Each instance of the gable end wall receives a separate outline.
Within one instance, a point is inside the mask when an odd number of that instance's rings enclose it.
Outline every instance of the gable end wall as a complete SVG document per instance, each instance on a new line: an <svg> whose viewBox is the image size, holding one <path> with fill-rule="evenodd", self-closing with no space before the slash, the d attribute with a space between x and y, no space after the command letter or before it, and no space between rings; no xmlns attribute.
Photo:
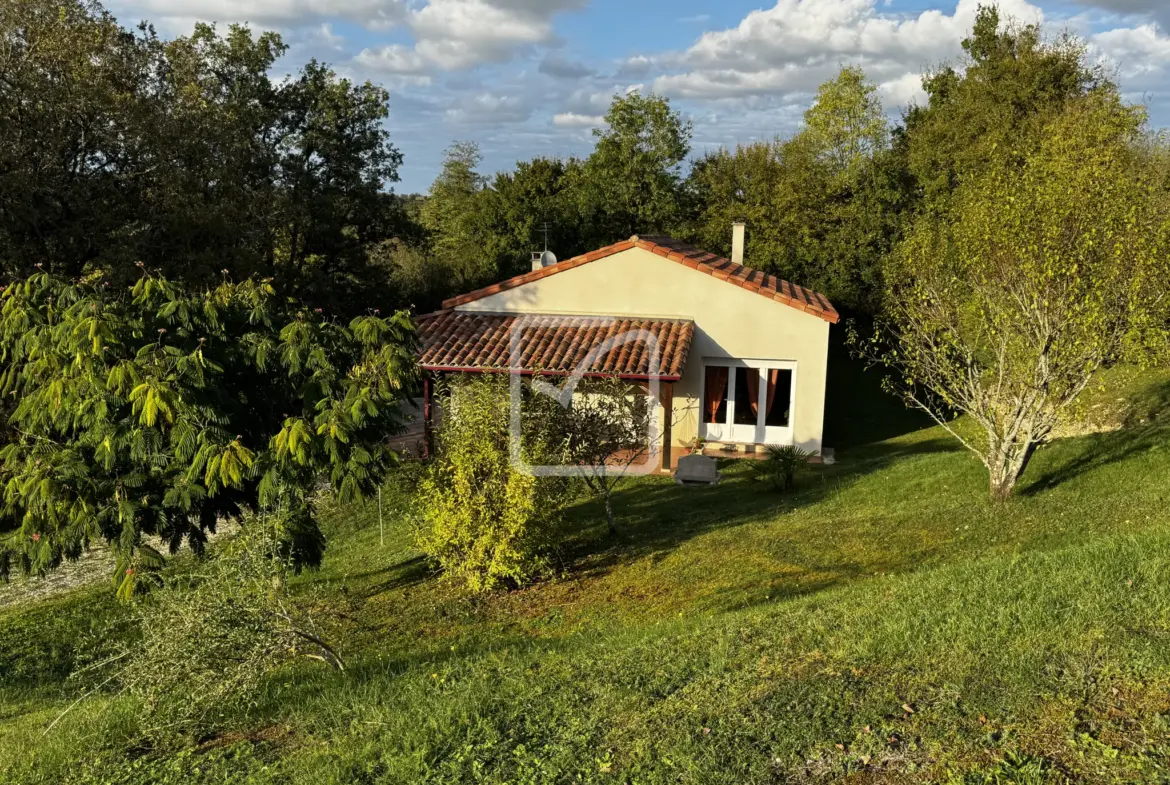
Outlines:
<svg viewBox="0 0 1170 785"><path fill-rule="evenodd" d="M794 442L808 450L821 451L822 443L829 322L636 247L457 307L456 311L631 316L692 319L697 328L684 375L675 388L674 444L685 444L697 435L704 358L795 361L797 365Z"/></svg>

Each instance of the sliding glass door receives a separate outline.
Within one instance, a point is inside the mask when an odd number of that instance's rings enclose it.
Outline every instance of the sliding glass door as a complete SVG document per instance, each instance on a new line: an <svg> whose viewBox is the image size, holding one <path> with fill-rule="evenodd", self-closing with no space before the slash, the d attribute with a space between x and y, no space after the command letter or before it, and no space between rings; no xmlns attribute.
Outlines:
<svg viewBox="0 0 1170 785"><path fill-rule="evenodd" d="M794 384L795 364L783 362L722 361L706 361L704 368L701 435L708 440L739 443L780 445L793 444L792 414L794 401Z"/></svg>

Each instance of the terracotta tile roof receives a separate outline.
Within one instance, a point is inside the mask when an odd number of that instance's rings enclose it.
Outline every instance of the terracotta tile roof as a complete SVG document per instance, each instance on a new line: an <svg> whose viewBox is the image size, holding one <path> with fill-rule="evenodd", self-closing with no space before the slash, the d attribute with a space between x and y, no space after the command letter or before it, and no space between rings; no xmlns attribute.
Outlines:
<svg viewBox="0 0 1170 785"><path fill-rule="evenodd" d="M484 288L443 301L443 309L449 309L541 279L633 248L638 247L768 298L817 316L834 324L839 321L839 314L824 295L737 263L665 236L635 236L630 239L541 269L532 271Z"/></svg>
<svg viewBox="0 0 1170 785"><path fill-rule="evenodd" d="M444 310L417 318L421 342L420 363L425 369L440 371L507 371L513 368L512 356L513 344L519 353L516 367L524 373L572 374L580 369L590 376L617 375L626 378L643 379L655 376L667 381L676 381L681 377L693 337L694 324L685 320L659 320L597 316L511 315ZM657 362L652 363L651 337L656 338ZM635 340L619 341L633 333ZM612 338L610 347L603 346Z"/></svg>

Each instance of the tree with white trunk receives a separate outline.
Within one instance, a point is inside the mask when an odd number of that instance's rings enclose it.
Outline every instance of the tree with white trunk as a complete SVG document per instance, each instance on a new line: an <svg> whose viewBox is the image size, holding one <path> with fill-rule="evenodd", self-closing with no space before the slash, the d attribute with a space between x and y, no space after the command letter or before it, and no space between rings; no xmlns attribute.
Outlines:
<svg viewBox="0 0 1170 785"><path fill-rule="evenodd" d="M1007 500L1037 449L1052 439L1054 430L1099 369L1117 361L1148 361L1160 352L1166 339L1168 263L1165 240L1167 221L1159 152L1143 134L1145 114L1104 91L1075 100L1048 118L1037 134L1000 153L985 172L961 185L948 205L923 210L887 267L885 316L877 338L865 347L870 356L893 371L888 383L912 406L924 410L987 466L993 500Z"/></svg>

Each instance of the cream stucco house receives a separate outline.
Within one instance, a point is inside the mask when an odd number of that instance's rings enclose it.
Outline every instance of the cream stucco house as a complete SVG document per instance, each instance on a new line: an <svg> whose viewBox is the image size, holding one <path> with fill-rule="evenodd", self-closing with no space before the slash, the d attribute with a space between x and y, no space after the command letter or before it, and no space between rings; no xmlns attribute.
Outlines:
<svg viewBox="0 0 1170 785"><path fill-rule="evenodd" d="M735 225L732 261L664 237L642 236L546 267L535 261L533 271L445 302L441 311L420 318L421 366L433 373L508 372L521 374L614 375L641 382L658 381L664 469L697 435L711 442L741 445L795 444L815 453L822 450L829 331L839 314L824 296L742 265L743 226Z"/></svg>

